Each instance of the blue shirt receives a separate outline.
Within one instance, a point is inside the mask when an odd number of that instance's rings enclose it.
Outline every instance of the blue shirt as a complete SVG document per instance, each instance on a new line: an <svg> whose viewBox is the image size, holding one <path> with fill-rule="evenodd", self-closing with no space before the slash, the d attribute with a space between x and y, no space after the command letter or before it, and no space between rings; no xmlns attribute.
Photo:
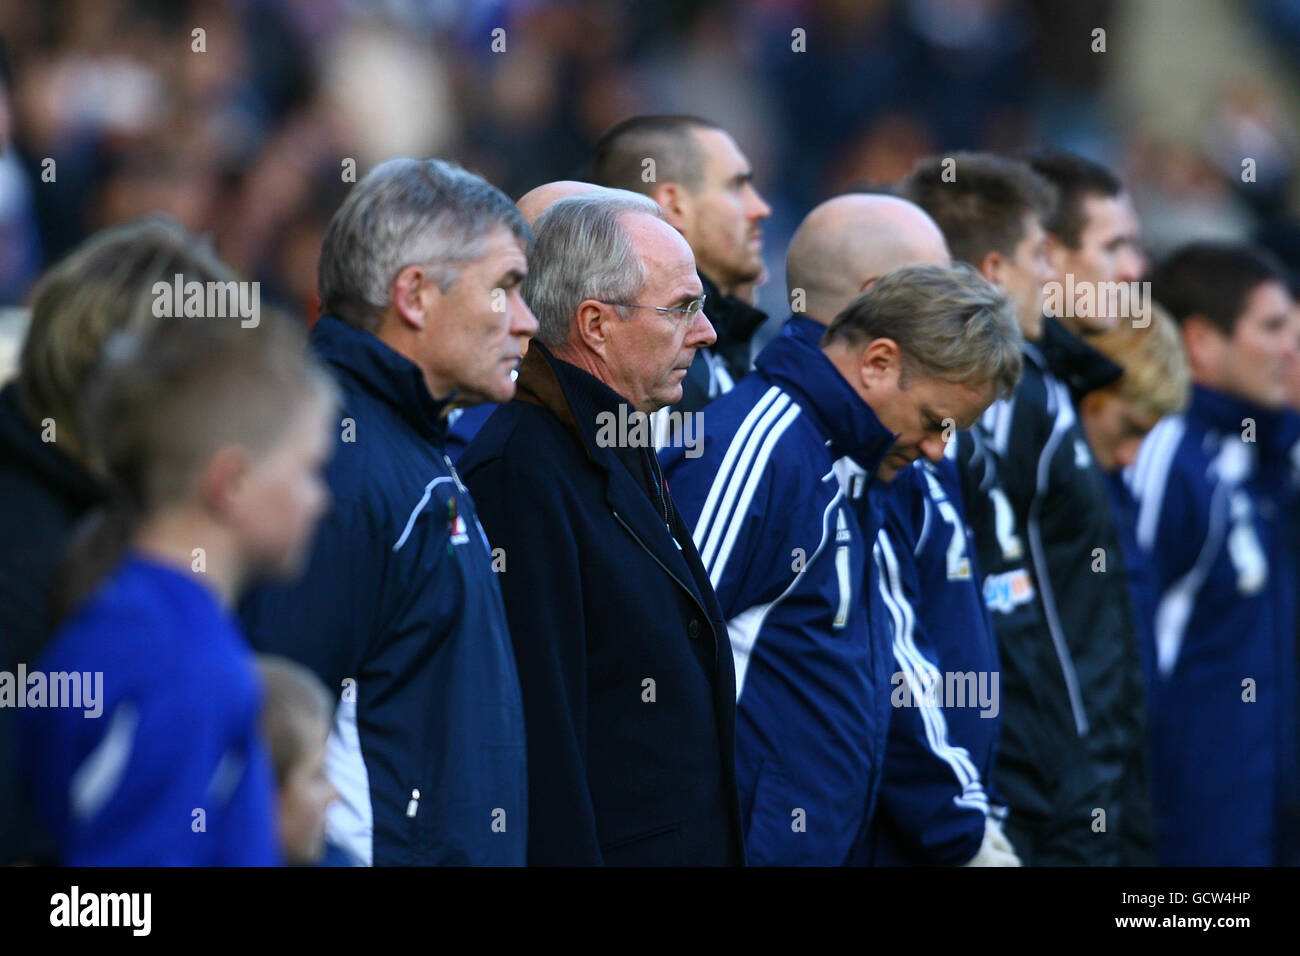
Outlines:
<svg viewBox="0 0 1300 956"><path fill-rule="evenodd" d="M233 620L195 574L183 572L137 555L128 555L59 631L38 664L52 691L54 674L80 673L81 700L54 701L23 711L23 751L36 804L46 816L66 865L275 865L280 862L273 819L274 786L268 757L258 727L262 691L251 654Z"/></svg>

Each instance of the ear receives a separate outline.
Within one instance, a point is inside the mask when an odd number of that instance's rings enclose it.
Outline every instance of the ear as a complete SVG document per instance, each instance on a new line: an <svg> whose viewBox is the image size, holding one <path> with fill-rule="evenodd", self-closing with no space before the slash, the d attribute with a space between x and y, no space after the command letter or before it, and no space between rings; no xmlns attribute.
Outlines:
<svg viewBox="0 0 1300 956"><path fill-rule="evenodd" d="M198 476L198 493L206 510L219 518L229 514L235 505L251 466L251 460L247 449L239 445L228 444L220 447L211 455Z"/></svg>
<svg viewBox="0 0 1300 956"><path fill-rule="evenodd" d="M1000 286L1000 274L1003 263L1003 257L997 251L989 251L978 264L978 270L983 277L992 283Z"/></svg>
<svg viewBox="0 0 1300 956"><path fill-rule="evenodd" d="M612 323L620 321L613 307L589 299L579 303L570 334L571 340L576 344L581 344L588 350L603 357L607 351Z"/></svg>
<svg viewBox="0 0 1300 956"><path fill-rule="evenodd" d="M1208 318L1200 314L1193 314L1186 317L1180 325L1185 349L1194 379L1204 382L1213 378L1213 370L1217 368L1222 350L1226 343L1223 335Z"/></svg>
<svg viewBox="0 0 1300 956"><path fill-rule="evenodd" d="M859 352L860 374L863 387L868 390L898 386L901 376L901 352L896 342L889 338L876 338L869 343Z"/></svg>
<svg viewBox="0 0 1300 956"><path fill-rule="evenodd" d="M421 265L408 265L402 269L394 280L391 292L391 311L402 324L422 331L426 325L426 308L430 294L441 296L441 290Z"/></svg>
<svg viewBox="0 0 1300 956"><path fill-rule="evenodd" d="M692 194L676 182L664 182L656 185L649 195L661 206L665 220L675 229L681 232L691 219L693 208Z"/></svg>

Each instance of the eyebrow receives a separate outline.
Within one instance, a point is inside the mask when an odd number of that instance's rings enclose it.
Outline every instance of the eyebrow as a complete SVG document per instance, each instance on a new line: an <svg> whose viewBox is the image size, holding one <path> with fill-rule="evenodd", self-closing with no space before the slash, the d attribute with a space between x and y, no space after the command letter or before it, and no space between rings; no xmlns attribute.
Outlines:
<svg viewBox="0 0 1300 956"><path fill-rule="evenodd" d="M735 185L741 185L753 181L754 177L753 169L743 171L731 177L730 182Z"/></svg>

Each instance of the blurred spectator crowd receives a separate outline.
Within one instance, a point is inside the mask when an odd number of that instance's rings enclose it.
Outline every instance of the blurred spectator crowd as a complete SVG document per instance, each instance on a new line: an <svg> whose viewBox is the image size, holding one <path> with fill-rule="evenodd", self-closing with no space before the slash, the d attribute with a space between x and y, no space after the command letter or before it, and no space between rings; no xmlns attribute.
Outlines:
<svg viewBox="0 0 1300 956"><path fill-rule="evenodd" d="M0 8L4 96L0 103L0 305L20 304L40 271L97 229L154 211L213 237L217 252L249 278L261 281L266 300L315 317L315 258L325 223L352 182L378 161L394 155L437 155L457 160L515 197L538 182L582 176L598 135L628 114L685 111L723 122L747 150L775 212L767 227L770 279L759 304L779 312L782 249L804 209L847 187L895 181L921 156L963 148L1005 151L1047 142L1106 161L1128 181L1155 255L1191 238L1256 238L1299 267L1300 245L1294 222L1295 111L1286 98L1300 47L1300 2L1285 0L1072 3L1068 0L764 0L745 3L681 0L650 4L554 0L13 0ZM1140 74L1193 32L1220 29L1200 8L1217 9L1259 54L1233 81L1168 94L1196 99L1194 122L1173 135L1145 116ZM1244 184L1242 156L1255 160Z"/></svg>

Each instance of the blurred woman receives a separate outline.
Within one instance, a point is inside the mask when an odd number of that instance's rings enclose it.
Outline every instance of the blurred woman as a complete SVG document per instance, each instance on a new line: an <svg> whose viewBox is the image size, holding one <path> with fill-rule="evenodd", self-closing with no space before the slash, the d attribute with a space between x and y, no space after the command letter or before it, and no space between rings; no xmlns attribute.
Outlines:
<svg viewBox="0 0 1300 956"><path fill-rule="evenodd" d="M33 796L68 865L268 865L281 861L274 826L274 781L258 725L262 690L250 652L230 610L247 584L258 577L295 572L329 496L319 473L331 447L332 387L307 352L304 332L272 314L250 329L229 318L167 319L146 336L111 341L107 361L86 402L88 449L111 482L110 506L71 547L55 593L67 617L37 665L51 689L62 675L80 675L82 701L55 701L23 711L23 753Z"/></svg>

